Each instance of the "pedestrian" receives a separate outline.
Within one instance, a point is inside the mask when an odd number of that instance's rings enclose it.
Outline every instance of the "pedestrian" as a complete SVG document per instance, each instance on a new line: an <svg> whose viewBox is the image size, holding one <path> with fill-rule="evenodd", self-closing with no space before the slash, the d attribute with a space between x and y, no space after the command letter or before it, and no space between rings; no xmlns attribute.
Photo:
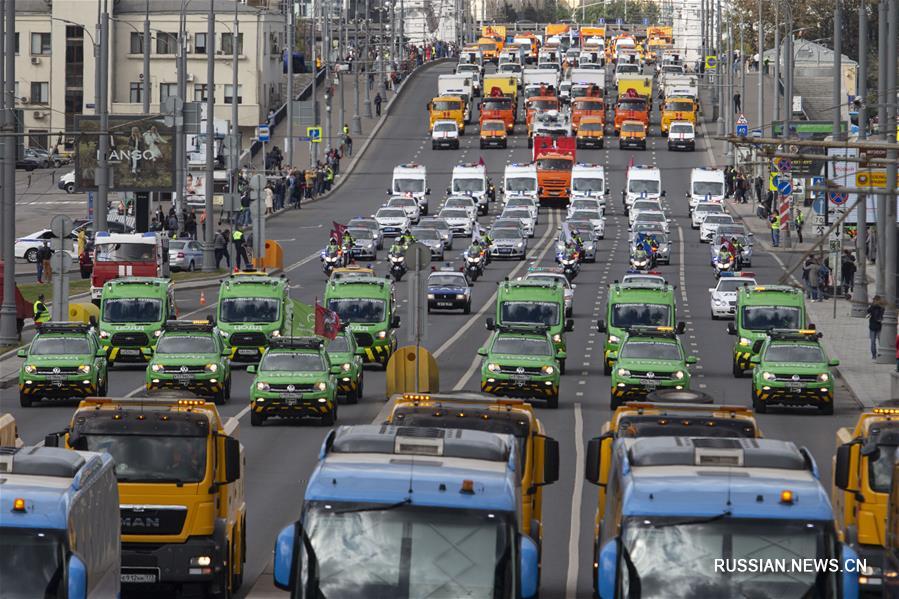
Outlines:
<svg viewBox="0 0 899 599"><path fill-rule="evenodd" d="M724 168L725 184L725 193L726 197L732 197L734 190L734 170L732 166L728 166Z"/></svg>
<svg viewBox="0 0 899 599"><path fill-rule="evenodd" d="M264 195L265 215L269 215L273 213L274 193L270 183L265 186L264 191Z"/></svg>
<svg viewBox="0 0 899 599"><path fill-rule="evenodd" d="M799 243L803 243L803 230L804 218L802 209L801 208L796 212L795 222L795 226Z"/></svg>
<svg viewBox="0 0 899 599"><path fill-rule="evenodd" d="M808 271L807 275L809 296L812 302L817 302L821 299L820 290L820 265L815 257L810 257L810 261L808 264ZM805 264L803 268L805 272Z"/></svg>
<svg viewBox="0 0 899 599"><path fill-rule="evenodd" d="M37 251L36 258L37 280L38 283L43 283L46 276L46 283L52 283L52 272L51 259L54 252L49 246L49 242L44 240L42 245Z"/></svg>
<svg viewBox="0 0 899 599"><path fill-rule="evenodd" d="M227 265L227 269L230 270L231 268L231 259L229 247L230 242L232 238L232 233L227 227L222 231L222 235L225 241L225 244L223 250L223 255L225 259Z"/></svg>
<svg viewBox="0 0 899 599"><path fill-rule="evenodd" d="M841 276L844 293L848 296L854 292L854 279L857 268L855 258L849 250L845 250L841 262Z"/></svg>
<svg viewBox="0 0 899 599"><path fill-rule="evenodd" d="M190 213L185 220L185 224L184 228L186 236L190 239L196 239L197 229L197 221L195 209L191 209Z"/></svg>
<svg viewBox="0 0 899 599"><path fill-rule="evenodd" d="M168 233L170 238L176 238L178 230L178 220L173 208L169 214L167 219L166 226Z"/></svg>
<svg viewBox="0 0 899 599"><path fill-rule="evenodd" d="M215 233L213 241L214 255L215 257L216 269L220 269L221 262L225 255L227 242L220 228Z"/></svg>
<svg viewBox="0 0 899 599"><path fill-rule="evenodd" d="M240 227L236 227L232 235L232 240L235 247L235 268L240 271L242 261L248 269L251 265L246 252L244 233Z"/></svg>
<svg viewBox="0 0 899 599"><path fill-rule="evenodd" d="M764 71L764 75L768 75L769 73L770 58L766 57L765 57L763 61Z"/></svg>
<svg viewBox="0 0 899 599"><path fill-rule="evenodd" d="M897 371L899 371L899 333L897 333L896 342L896 359Z"/></svg>
<svg viewBox="0 0 899 599"><path fill-rule="evenodd" d="M382 98L379 92L377 92L375 98L374 97L374 102L376 110L376 116L381 116L381 112Z"/></svg>
<svg viewBox="0 0 899 599"><path fill-rule="evenodd" d="M736 199L739 203L743 204L747 204L746 195L749 186L745 177L741 171L737 173L735 185L735 191Z"/></svg>
<svg viewBox="0 0 899 599"><path fill-rule="evenodd" d="M349 128L347 124L345 122L342 127L342 133L345 138L349 133Z"/></svg>
<svg viewBox="0 0 899 599"><path fill-rule="evenodd" d="M345 137L345 156L352 156L353 141L351 136L348 133Z"/></svg>
<svg viewBox="0 0 899 599"><path fill-rule="evenodd" d="M270 109L267 116L267 122L270 128L274 126L275 117L275 113L274 109Z"/></svg>
<svg viewBox="0 0 899 599"><path fill-rule="evenodd" d="M869 327L870 348L872 359L876 360L877 356L877 339L881 330L884 311L880 295L875 295L871 303L866 312L869 322L868 329Z"/></svg>
<svg viewBox="0 0 899 599"><path fill-rule="evenodd" d="M803 264L801 278L804 285L805 293L807 299L813 300L817 291L817 285L812 286L812 271L815 270L815 278L817 278L817 264L814 256L808 255Z"/></svg>
<svg viewBox="0 0 899 599"><path fill-rule="evenodd" d="M734 112L738 114L742 112L741 103L741 94L738 92L733 95Z"/></svg>
<svg viewBox="0 0 899 599"><path fill-rule="evenodd" d="M826 299L827 295L826 291L828 286L832 283L834 286L834 293L836 293L836 281L831 281L831 271L826 260L823 260L818 267L818 274L817 278L818 288L818 292L817 301L820 302Z"/></svg>
<svg viewBox="0 0 899 599"><path fill-rule="evenodd" d="M45 296L41 293L33 304L34 319L35 325L39 327L42 324L50 320L51 316L49 311L45 303Z"/></svg>
<svg viewBox="0 0 899 599"><path fill-rule="evenodd" d="M305 189L305 198L308 200L312 199L314 190L315 178L315 174L313 169L307 169L304 171Z"/></svg>
<svg viewBox="0 0 899 599"><path fill-rule="evenodd" d="M779 216L780 215L773 211L770 215L768 220L770 224L771 230L771 238L773 247L779 247L780 233L780 227L781 221Z"/></svg>

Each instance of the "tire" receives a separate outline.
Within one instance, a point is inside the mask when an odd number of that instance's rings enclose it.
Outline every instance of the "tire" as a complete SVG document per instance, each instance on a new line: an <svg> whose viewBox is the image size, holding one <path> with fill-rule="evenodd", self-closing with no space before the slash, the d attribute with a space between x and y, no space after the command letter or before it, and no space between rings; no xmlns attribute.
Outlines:
<svg viewBox="0 0 899 599"><path fill-rule="evenodd" d="M610 376L612 372L612 368L610 364L604 359L603 372L605 376Z"/></svg>
<svg viewBox="0 0 899 599"><path fill-rule="evenodd" d="M20 392L19 397L20 403L20 407L27 408L32 406L33 402L32 398Z"/></svg>
<svg viewBox="0 0 899 599"><path fill-rule="evenodd" d="M566 373L566 361L565 359L561 359L560 361L559 359L559 364L560 374L563 375Z"/></svg>
<svg viewBox="0 0 899 599"><path fill-rule="evenodd" d="M108 379L104 378L102 385L98 385L98 395L102 397L104 397L108 395Z"/></svg>
<svg viewBox="0 0 899 599"><path fill-rule="evenodd" d="M320 422L322 426L332 426L336 424L337 420L337 408L338 404L335 402L333 407L328 413L328 414L322 417Z"/></svg>
<svg viewBox="0 0 899 599"><path fill-rule="evenodd" d="M432 150L436 150L438 149L438 145L436 143L432 142Z"/></svg>
<svg viewBox="0 0 899 599"><path fill-rule="evenodd" d="M479 145L480 149L484 149L485 147L484 143L482 142L480 142Z"/></svg>
<svg viewBox="0 0 899 599"><path fill-rule="evenodd" d="M233 566L237 561L234 556L234 551L232 547L230 563L232 565L231 580L231 589L232 593L238 591L241 587L243 583L243 574L245 567L245 558L246 554L245 543L246 534L245 523L243 524L241 536L241 547L242 547L240 563L241 568L239 573L234 573Z"/></svg>
<svg viewBox="0 0 899 599"><path fill-rule="evenodd" d="M752 401L753 409L756 413L763 414L767 413L767 406L764 402L757 398L756 394L753 390L752 395Z"/></svg>
<svg viewBox="0 0 899 599"><path fill-rule="evenodd" d="M714 312L711 312L710 315L712 320L718 320L717 314L716 316Z"/></svg>
<svg viewBox="0 0 899 599"><path fill-rule="evenodd" d="M743 371L737 364L735 360L732 364L732 373L735 378L742 378L743 376Z"/></svg>
<svg viewBox="0 0 899 599"><path fill-rule="evenodd" d="M357 404L359 399L359 392L360 386L357 385L357 389L346 394L346 404ZM361 380L360 383L361 385Z"/></svg>
<svg viewBox="0 0 899 599"><path fill-rule="evenodd" d="M829 401L820 405L818 409L820 415L834 415L834 406L833 401Z"/></svg>
<svg viewBox="0 0 899 599"><path fill-rule="evenodd" d="M469 301L464 308L463 311L464 314L470 314L471 310L471 304Z"/></svg>
<svg viewBox="0 0 899 599"><path fill-rule="evenodd" d="M38 253L36 248L31 248L25 252L24 256L27 262L32 263L32 264L37 263L37 253Z"/></svg>
<svg viewBox="0 0 899 599"><path fill-rule="evenodd" d="M622 404L621 400L613 395L610 388L610 409L613 411L620 407Z"/></svg>
<svg viewBox="0 0 899 599"><path fill-rule="evenodd" d="M251 410L250 414L251 418L250 419L251 426L262 426L266 418L262 415L255 412Z"/></svg>
<svg viewBox="0 0 899 599"><path fill-rule="evenodd" d="M67 194L71 194L74 193L75 189L74 183L67 183L64 188Z"/></svg>
<svg viewBox="0 0 899 599"><path fill-rule="evenodd" d="M529 137L527 147L529 148L533 148L533 138Z"/></svg>
<svg viewBox="0 0 899 599"><path fill-rule="evenodd" d="M558 409L559 403L559 399L558 394L551 396L547 399L546 406L549 409Z"/></svg>

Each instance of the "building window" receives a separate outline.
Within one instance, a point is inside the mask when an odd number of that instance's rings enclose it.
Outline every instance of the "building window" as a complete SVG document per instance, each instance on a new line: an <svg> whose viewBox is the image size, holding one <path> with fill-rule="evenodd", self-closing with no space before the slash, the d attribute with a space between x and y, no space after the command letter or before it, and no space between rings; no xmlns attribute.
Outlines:
<svg viewBox="0 0 899 599"><path fill-rule="evenodd" d="M207 100L206 93L207 84L194 84L194 101L199 102L204 102Z"/></svg>
<svg viewBox="0 0 899 599"><path fill-rule="evenodd" d="M19 32L15 32L15 54L18 55L20 51L19 40Z"/></svg>
<svg viewBox="0 0 899 599"><path fill-rule="evenodd" d="M135 32L130 32L130 54L142 54L144 50L143 49L143 33Z"/></svg>
<svg viewBox="0 0 899 599"><path fill-rule="evenodd" d="M47 104L49 101L49 82L31 82L31 103Z"/></svg>
<svg viewBox="0 0 899 599"><path fill-rule="evenodd" d="M222 33L222 54L232 55L234 51L233 46L233 34L229 33ZM243 33L238 33L237 40L237 49L238 55L243 55Z"/></svg>
<svg viewBox="0 0 899 599"><path fill-rule="evenodd" d="M228 104L232 103L233 90L233 86L227 83L224 87L224 103ZM240 104L242 103L242 85L238 85L237 88L238 93L237 98L237 103Z"/></svg>
<svg viewBox="0 0 899 599"><path fill-rule="evenodd" d="M207 42L207 37L206 33L196 33L195 35L194 52L198 54L206 54Z"/></svg>
<svg viewBox="0 0 899 599"><path fill-rule="evenodd" d="M178 94L177 83L160 83L160 103L161 103L170 97L177 97Z"/></svg>
<svg viewBox="0 0 899 599"><path fill-rule="evenodd" d="M31 33L31 55L49 55L51 52L51 33Z"/></svg>
<svg viewBox="0 0 899 599"><path fill-rule="evenodd" d="M156 39L156 54L176 54L178 37L177 33L158 32Z"/></svg>
<svg viewBox="0 0 899 599"><path fill-rule="evenodd" d="M130 103L142 103L143 84L142 82L130 82Z"/></svg>
<svg viewBox="0 0 899 599"><path fill-rule="evenodd" d="M15 80L14 89L14 100L15 102L19 102L21 97L20 95L20 91L19 82Z"/></svg>

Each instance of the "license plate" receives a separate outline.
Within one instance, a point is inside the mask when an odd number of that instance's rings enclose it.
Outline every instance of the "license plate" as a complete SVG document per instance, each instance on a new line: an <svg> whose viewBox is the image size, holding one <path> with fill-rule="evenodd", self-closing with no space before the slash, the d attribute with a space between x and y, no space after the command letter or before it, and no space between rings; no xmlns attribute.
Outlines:
<svg viewBox="0 0 899 599"><path fill-rule="evenodd" d="M178 373L180 374L175 374L173 378L177 381L184 381L182 382L190 381L194 379L194 375L192 374L182 374Z"/></svg>
<svg viewBox="0 0 899 599"><path fill-rule="evenodd" d="M120 350L119 354L124 355L138 355L140 354L140 350L136 349L123 349L125 348L121 349Z"/></svg>
<svg viewBox="0 0 899 599"><path fill-rule="evenodd" d="M526 375L511 375L511 380L518 385L523 385L529 381L529 377Z"/></svg>
<svg viewBox="0 0 899 599"><path fill-rule="evenodd" d="M145 569L127 569L127 571L123 570L120 576L121 583L127 583L150 584L157 583L159 578L159 568L147 568Z"/></svg>
<svg viewBox="0 0 899 599"><path fill-rule="evenodd" d="M284 398L284 401L286 405L291 406L295 406L297 403L298 399L293 397L288 397L290 398Z"/></svg>
<svg viewBox="0 0 899 599"><path fill-rule="evenodd" d="M251 355L255 356L257 354L257 350L250 348L245 348L243 349L238 349L238 354L241 355Z"/></svg>
<svg viewBox="0 0 899 599"><path fill-rule="evenodd" d="M50 375L49 374L48 379L50 382L58 385L65 381L67 377L65 375L53 374L55 375Z"/></svg>
<svg viewBox="0 0 899 599"><path fill-rule="evenodd" d="M794 392L801 392L804 386L800 383L787 383L786 387L789 391Z"/></svg>
<svg viewBox="0 0 899 599"><path fill-rule="evenodd" d="M642 385L646 388L650 389L654 389L658 386L658 382L650 379L651 380L646 380L642 381Z"/></svg>

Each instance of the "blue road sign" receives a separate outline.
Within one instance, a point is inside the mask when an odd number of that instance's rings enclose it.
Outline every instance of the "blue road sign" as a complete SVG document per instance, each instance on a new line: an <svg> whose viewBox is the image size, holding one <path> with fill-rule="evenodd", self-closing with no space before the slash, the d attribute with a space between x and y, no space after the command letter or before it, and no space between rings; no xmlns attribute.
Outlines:
<svg viewBox="0 0 899 599"><path fill-rule="evenodd" d="M606 22L604 17L600 17L599 19L599 23L600 25L604 25Z"/></svg>
<svg viewBox="0 0 899 599"><path fill-rule="evenodd" d="M260 124L257 128L257 137L258 141L262 142L266 142L270 141L270 130L268 124Z"/></svg>
<svg viewBox="0 0 899 599"><path fill-rule="evenodd" d="M822 193L819 197L817 194L814 200L813 199L812 207L815 214L823 215L826 210L825 200Z"/></svg>
<svg viewBox="0 0 899 599"><path fill-rule="evenodd" d="M298 137L298 141L304 142L308 142L312 140L311 139L310 137L302 136L300 137Z"/></svg>
<svg viewBox="0 0 899 599"><path fill-rule="evenodd" d="M832 191L828 193L830 201L831 202L836 205L841 205L845 203L848 199L848 193L835 191Z"/></svg>
<svg viewBox="0 0 899 599"><path fill-rule="evenodd" d="M318 126L313 127L307 127L306 132L307 136L312 142L317 143L321 143L322 137L322 128Z"/></svg>
<svg viewBox="0 0 899 599"><path fill-rule="evenodd" d="M777 185L778 191L782 196L788 196L792 194L793 188L791 181L788 179L778 179Z"/></svg>
<svg viewBox="0 0 899 599"><path fill-rule="evenodd" d="M746 137L748 134L748 125L746 124L737 124L736 127L736 134L739 136Z"/></svg>

